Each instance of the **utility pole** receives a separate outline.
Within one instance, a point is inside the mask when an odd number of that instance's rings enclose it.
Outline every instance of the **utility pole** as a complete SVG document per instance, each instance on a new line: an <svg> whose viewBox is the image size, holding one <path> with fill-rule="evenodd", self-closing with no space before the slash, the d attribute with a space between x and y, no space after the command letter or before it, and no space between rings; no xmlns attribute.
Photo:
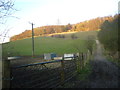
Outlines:
<svg viewBox="0 0 120 90"><path fill-rule="evenodd" d="M34 31L33 26L34 24L32 22L32 57L34 57Z"/></svg>
<svg viewBox="0 0 120 90"><path fill-rule="evenodd" d="M34 57L34 32L33 25L35 24L31 23L30 23L32 26L32 57Z"/></svg>

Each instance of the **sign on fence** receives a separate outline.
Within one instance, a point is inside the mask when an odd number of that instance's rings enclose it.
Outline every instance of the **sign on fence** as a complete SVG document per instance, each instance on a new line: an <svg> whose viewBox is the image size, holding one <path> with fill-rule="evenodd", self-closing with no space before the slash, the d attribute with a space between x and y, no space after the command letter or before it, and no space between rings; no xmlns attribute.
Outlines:
<svg viewBox="0 0 120 90"><path fill-rule="evenodd" d="M55 56L56 58L56 54L52 53L46 53L48 54L44 54L44 58L45 60L49 60L54 59Z"/></svg>
<svg viewBox="0 0 120 90"><path fill-rule="evenodd" d="M71 60L75 58L75 55L73 54L64 54L64 60Z"/></svg>
<svg viewBox="0 0 120 90"><path fill-rule="evenodd" d="M54 57L54 60L62 60L64 58L62 57Z"/></svg>

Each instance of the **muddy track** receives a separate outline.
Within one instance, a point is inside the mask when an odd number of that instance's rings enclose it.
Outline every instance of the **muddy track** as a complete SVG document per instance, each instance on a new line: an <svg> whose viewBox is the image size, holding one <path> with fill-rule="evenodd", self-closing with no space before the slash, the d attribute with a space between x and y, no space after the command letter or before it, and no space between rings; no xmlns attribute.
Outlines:
<svg viewBox="0 0 120 90"><path fill-rule="evenodd" d="M120 73L120 68L117 67L116 64L114 64L106 59L105 55L104 57L102 50L103 52L103 49L100 44L98 40L96 40L97 48L93 55L93 59L89 61L91 62L90 63L92 67L92 71L90 75L87 75L89 76L85 79L87 80L79 80L76 78L77 76L72 79L71 78L70 88L120 88L120 78L119 71Z"/></svg>
<svg viewBox="0 0 120 90"><path fill-rule="evenodd" d="M120 87L119 82L119 78L120 78L119 74L119 70L117 66L112 63L108 61L102 53L102 49L99 43L99 41L96 41L97 45L97 48L94 54L94 58L93 61L92 59L90 63L92 67L92 72L90 76L89 77L89 87L92 88L116 88Z"/></svg>

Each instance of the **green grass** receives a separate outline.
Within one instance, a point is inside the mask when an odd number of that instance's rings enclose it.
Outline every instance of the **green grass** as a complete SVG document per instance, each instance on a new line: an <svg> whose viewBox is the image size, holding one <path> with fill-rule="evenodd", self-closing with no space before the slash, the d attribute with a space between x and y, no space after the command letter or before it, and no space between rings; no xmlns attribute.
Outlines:
<svg viewBox="0 0 120 90"><path fill-rule="evenodd" d="M109 61L116 64L119 68L120 66L120 59L116 59L111 57L111 56L108 55L108 51L104 49L104 47L102 45L103 49L103 54L107 59Z"/></svg>
<svg viewBox="0 0 120 90"><path fill-rule="evenodd" d="M92 70L91 66L89 62L88 61L85 67L83 67L82 71L81 69L78 75L78 80L89 80L87 79L90 74L91 74Z"/></svg>
<svg viewBox="0 0 120 90"><path fill-rule="evenodd" d="M79 51L75 48L78 47L79 47L80 52L86 52L87 50L85 44L85 39L90 35L96 36L97 32L98 31L91 31L87 32L79 32L74 34L80 38L74 39L74 40L69 37L67 36L69 36L71 35L66 36L67 38L64 39L60 38L44 37L36 37L34 41L35 41L35 55L41 55L45 53L52 53L52 52L57 54L61 54L59 55L66 53L75 53ZM6 53L10 53L10 56L17 56L15 55L24 56L28 56L32 54L32 39L30 38L27 39L19 40L7 43L3 45L3 51L5 54L3 55L6 55Z"/></svg>
<svg viewBox="0 0 120 90"><path fill-rule="evenodd" d="M83 40L85 40L89 37L87 36L94 36L95 39L97 36L98 31L88 31L84 32L78 32L73 34L76 34L74 35ZM68 38L71 38L71 35L74 33L71 34L66 34L67 39Z"/></svg>
<svg viewBox="0 0 120 90"><path fill-rule="evenodd" d="M107 55L106 57L108 61L115 63L119 68L120 66L120 59L115 59Z"/></svg>
<svg viewBox="0 0 120 90"><path fill-rule="evenodd" d="M85 83L89 82L89 76L92 72L92 68L90 64L90 60L87 60L87 62L85 66L78 72L76 72L76 75L71 83L71 81L65 83L63 87L61 88L75 88L75 82L78 81L76 82L81 82L81 81ZM89 59L90 59L90 58L89 57Z"/></svg>

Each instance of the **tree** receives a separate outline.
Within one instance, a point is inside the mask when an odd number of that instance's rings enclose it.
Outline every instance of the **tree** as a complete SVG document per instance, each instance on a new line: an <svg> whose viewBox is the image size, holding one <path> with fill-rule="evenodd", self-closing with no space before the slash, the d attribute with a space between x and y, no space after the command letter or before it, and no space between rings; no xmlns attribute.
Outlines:
<svg viewBox="0 0 120 90"><path fill-rule="evenodd" d="M14 2L11 0L0 0L0 25L6 24L5 23L9 16L10 17L13 13L15 11L17 11L12 7L14 6ZM3 32L1 28L0 33L0 37L4 38L2 40L1 38L1 43L5 41L4 40L7 36L7 34L10 29L11 28L7 29L3 29Z"/></svg>
<svg viewBox="0 0 120 90"><path fill-rule="evenodd" d="M9 16L10 18L14 12L15 11L16 11L13 6L14 6L14 2L11 0L0 0L0 24L1 26L5 24L5 23ZM7 33L9 32L10 28L6 29L3 29L3 32L1 28L0 33L0 39L2 37L1 43L3 43L5 38L7 37ZM2 58L5 58L8 56L3 53L5 52L2 52ZM4 48L2 46L2 44L0 44L0 48L1 46L3 50ZM12 51L7 51L7 53L11 52ZM9 46L5 47L8 48L9 48ZM6 57L4 57L4 56L5 56Z"/></svg>
<svg viewBox="0 0 120 90"><path fill-rule="evenodd" d="M72 39L76 39L78 37L74 34L72 34L71 37Z"/></svg>
<svg viewBox="0 0 120 90"><path fill-rule="evenodd" d="M11 0L0 0L0 23L3 23L3 20L12 15L14 10L16 10L12 7L14 6L14 2Z"/></svg>
<svg viewBox="0 0 120 90"><path fill-rule="evenodd" d="M58 33L70 31L85 31L96 30L100 29L101 24L106 20L107 20L106 23L112 21L113 19L113 17L112 16L109 16L105 17L100 17L93 19L78 23L79 24L74 24L60 25L56 25L44 26L36 28L34 28L35 30L35 36L46 35L47 34ZM20 33L17 38L18 38L22 39ZM23 38L27 38L25 35ZM115 15L114 19L116 17ZM74 37L73 39L75 39Z"/></svg>
<svg viewBox="0 0 120 90"><path fill-rule="evenodd" d="M72 28L72 26L69 22L67 26L66 25L66 30L71 30Z"/></svg>
<svg viewBox="0 0 120 90"><path fill-rule="evenodd" d="M118 47L119 44L118 41L119 43L118 36L119 31L118 33L120 21L120 15L116 15L118 16L114 16L114 20L110 22L109 21L105 21L101 26L101 31L99 31L98 36L99 41L103 44L105 49L108 51L109 51L109 52L112 56L116 53L119 52Z"/></svg>
<svg viewBox="0 0 120 90"><path fill-rule="evenodd" d="M90 51L91 55L92 55L93 50L93 46L95 42L94 37L91 36L90 35L86 41L86 46L89 51Z"/></svg>

